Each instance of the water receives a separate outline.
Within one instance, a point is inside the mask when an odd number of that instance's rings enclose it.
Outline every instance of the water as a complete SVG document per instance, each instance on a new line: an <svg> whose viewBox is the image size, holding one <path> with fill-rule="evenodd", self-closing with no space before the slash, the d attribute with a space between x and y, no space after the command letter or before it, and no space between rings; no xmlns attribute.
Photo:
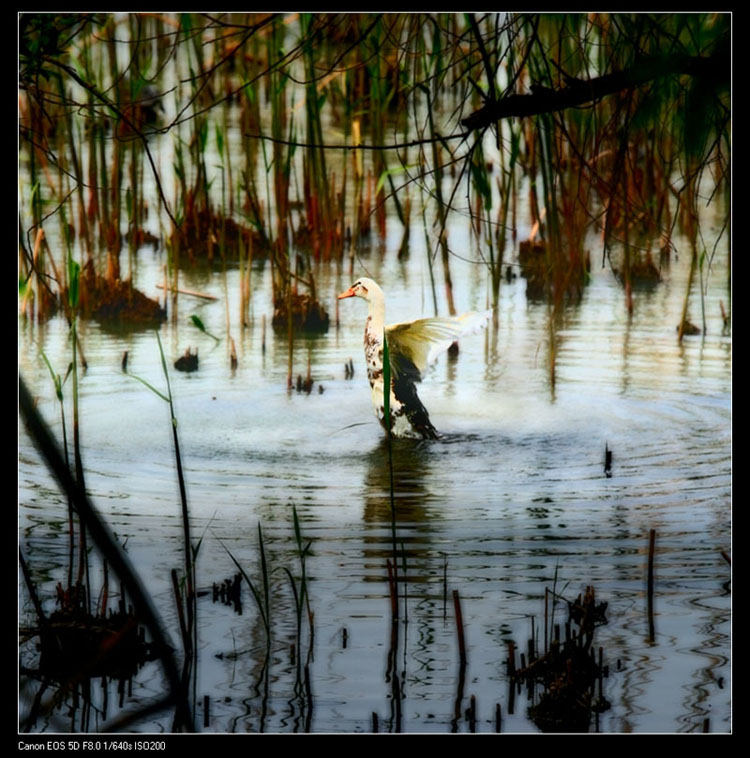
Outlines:
<svg viewBox="0 0 750 758"><path fill-rule="evenodd" d="M477 698L477 731L494 731L495 703L501 703L504 731L533 732L525 691L508 713L507 644L525 649L533 619L540 643L546 587L572 600L589 584L607 605L607 621L595 634L609 668L603 691L611 706L591 727L608 732L677 732L730 729L730 569L719 553L731 545L731 339L722 333L719 300L727 298L721 261L711 273L706 298L707 332L676 342L688 268L687 255L672 263L658 288L636 294L634 316L627 320L622 291L609 270L595 268L580 305L568 307L558 328L554 389L550 380L547 306L527 302L522 278L502 285L497 331L467 337L456 360L443 356L418 391L443 439L435 442L398 442L393 450L397 538L405 553L406 612L396 665L402 690L403 732L466 732L469 697ZM293 504L311 548L307 568L315 631L310 676L314 707L309 728L317 732L369 732L376 712L382 732L395 727L388 662L391 625L386 566L392 542L387 449L372 411L361 348L366 305L357 299L340 302L340 323L323 336L299 338L294 346L294 376L306 373L309 359L315 384L310 395L287 390L287 340L271 331L268 269L254 271L253 324L243 331L238 327L238 272L183 272L180 285L217 295L217 303L181 297L178 324L160 330L169 365L190 346L199 350L200 370L192 375L170 370L194 539L203 538L198 559L200 640L197 697L210 696L210 732L301 731L306 727L297 703L289 649L296 627L290 584L281 566L299 575L292 522ZM81 382L81 431L88 490L137 567L179 649L170 571L182 565L182 528L168 409L161 399L119 368L127 349L129 371L162 390L165 386L154 332L115 333L85 322L80 330L89 368ZM56 580L64 580L67 561L66 502L21 428L19 454L19 541L51 610ZM432 314L424 251L415 232L408 263L374 251L354 269L378 280L386 292L390 322ZM20 323L19 367L48 423L60 435L59 409L40 349L63 375L71 356L64 322L58 318L39 328ZM211 600L210 586L237 573L229 551L253 579L259 578L258 523L263 530L272 577L273 639L267 682L263 677L264 632L249 590L243 588L243 614ZM457 258L453 262L459 311L485 307L484 270ZM645 579L649 529L656 529L656 640L648 642ZM138 674L123 708L137 709L162 693L161 675L153 663ZM469 659L463 692L457 692L458 652L451 591L460 591ZM151 296L161 278L161 255L148 250L140 252L138 285ZM336 294L350 285L350 275L321 270L318 289L333 318ZM34 731L73 731L76 712L61 710L35 724ZM138 731L168 732L172 719L163 713L136 724ZM240 363L232 372L227 351L227 312ZM188 323L194 312L221 341L216 343ZM613 452L612 477L604 476L605 447ZM269 316L265 352L261 351L263 314ZM355 365L354 379L344 378L349 357ZM95 714L93 729L115 715ZM698 297L693 297L693 321L700 322ZM558 621L568 615L558 603Z"/></svg>

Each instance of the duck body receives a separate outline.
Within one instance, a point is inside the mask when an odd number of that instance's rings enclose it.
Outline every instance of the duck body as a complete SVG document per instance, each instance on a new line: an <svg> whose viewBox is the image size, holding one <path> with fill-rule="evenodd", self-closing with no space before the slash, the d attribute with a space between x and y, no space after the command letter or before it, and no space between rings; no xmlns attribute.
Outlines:
<svg viewBox="0 0 750 758"><path fill-rule="evenodd" d="M391 434L397 437L410 437L422 439L437 439L438 434L430 421L428 412L417 395L415 383L421 381L421 374L411 361L402 359L403 370L397 374L391 369L391 384L389 402ZM370 385L373 408L380 423L386 429L384 398L384 356L383 335L387 333L387 329L381 320L375 320L371 311L366 320L364 336L364 348L368 379ZM389 338L389 353L393 353L395 345Z"/></svg>
<svg viewBox="0 0 750 758"><path fill-rule="evenodd" d="M347 290L339 295L339 299L358 296L368 303L369 308L364 330L364 350L373 408L382 426L387 430L389 426L393 436L421 439L437 439L439 435L429 418L428 412L418 397L416 383L420 382L428 366L458 338L485 326L492 312L470 313L458 317L421 319L390 325L385 325L385 297L380 287L373 280L363 277ZM389 399L390 421L386 423L384 401L384 334L387 341L390 364L391 383Z"/></svg>

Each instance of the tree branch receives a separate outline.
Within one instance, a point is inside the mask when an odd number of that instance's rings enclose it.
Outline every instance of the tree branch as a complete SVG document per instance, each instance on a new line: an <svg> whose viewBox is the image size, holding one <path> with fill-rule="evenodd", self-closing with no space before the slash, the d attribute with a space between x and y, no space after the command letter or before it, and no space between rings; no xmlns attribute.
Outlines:
<svg viewBox="0 0 750 758"><path fill-rule="evenodd" d="M437 142L445 143L449 140L459 139L464 140L470 135L471 130L450 135L443 135L437 134L433 137L416 139L398 143L381 145L360 143L353 144L312 143L276 138L260 133L254 133L244 132L243 136L250 139L260 139L282 145L310 149L336 150L353 151L357 150L366 151L378 151L397 150Z"/></svg>
<svg viewBox="0 0 750 758"><path fill-rule="evenodd" d="M723 52L709 57L695 57L680 55L665 57L658 56L642 58L629 68L585 81L570 77L567 87L558 90L542 87L533 88L532 94L513 94L496 101L490 101L461 121L462 125L470 130L482 129L500 120L511 117L524 117L563 110L568 108L595 102L608 95L623 90L635 88L665 75L685 75L713 79L718 83L728 83L730 74L730 57Z"/></svg>

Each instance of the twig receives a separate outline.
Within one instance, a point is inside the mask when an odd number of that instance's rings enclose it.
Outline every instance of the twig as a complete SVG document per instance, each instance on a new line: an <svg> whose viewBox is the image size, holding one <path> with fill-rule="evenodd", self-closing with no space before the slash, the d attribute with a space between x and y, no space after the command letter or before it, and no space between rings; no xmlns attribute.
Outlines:
<svg viewBox="0 0 750 758"><path fill-rule="evenodd" d="M216 296L191 290L184 289L176 287L165 286L161 284L156 284L156 288L158 289L196 297L208 300L215 301L219 299Z"/></svg>

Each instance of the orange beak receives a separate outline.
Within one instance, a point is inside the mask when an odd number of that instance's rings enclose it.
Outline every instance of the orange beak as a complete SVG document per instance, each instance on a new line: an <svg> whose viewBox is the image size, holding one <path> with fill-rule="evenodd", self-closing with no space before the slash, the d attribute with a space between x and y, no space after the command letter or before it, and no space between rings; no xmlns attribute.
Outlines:
<svg viewBox="0 0 750 758"><path fill-rule="evenodd" d="M349 289L342 293L338 295L337 299L342 299L351 297L355 296L355 292L353 287L350 287Z"/></svg>

